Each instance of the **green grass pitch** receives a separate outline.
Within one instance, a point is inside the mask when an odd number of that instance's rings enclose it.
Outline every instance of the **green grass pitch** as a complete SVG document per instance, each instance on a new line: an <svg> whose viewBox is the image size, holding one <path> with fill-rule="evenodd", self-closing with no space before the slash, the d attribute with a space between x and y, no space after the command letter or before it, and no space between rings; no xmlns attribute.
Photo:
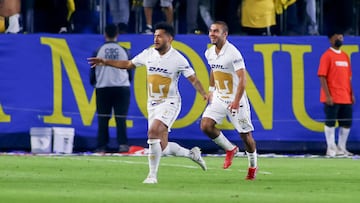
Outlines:
<svg viewBox="0 0 360 203"><path fill-rule="evenodd" d="M159 183L155 185L141 184L148 173L147 156L28 156L0 155L0 202L5 203L73 203L116 203L150 203L154 202L179 203L195 203L199 202L214 203L242 202L246 203L255 202L294 203L298 202L331 203L355 203L360 202L360 160L355 158L306 158L302 157L284 158L258 157L259 169L256 181L248 181L244 180L247 168L247 158L243 156L235 157L233 164L229 169L222 169L223 157L204 156L208 166L208 171L203 171L189 159L177 157L162 157L160 165L158 179Z"/></svg>

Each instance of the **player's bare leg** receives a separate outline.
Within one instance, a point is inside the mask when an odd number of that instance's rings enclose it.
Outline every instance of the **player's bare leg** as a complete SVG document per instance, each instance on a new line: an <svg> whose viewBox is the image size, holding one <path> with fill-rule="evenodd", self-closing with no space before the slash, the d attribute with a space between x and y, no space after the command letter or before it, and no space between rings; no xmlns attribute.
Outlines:
<svg viewBox="0 0 360 203"><path fill-rule="evenodd" d="M162 8L162 10L164 13L166 18L166 22L170 24L171 26L173 23L173 17L174 13L173 8L171 5L170 7L166 7Z"/></svg>
<svg viewBox="0 0 360 203"><path fill-rule="evenodd" d="M210 118L204 117L201 122L201 130L211 139L218 145L226 151L226 155L223 167L225 169L231 166L233 158L238 151L238 147L232 144L223 134L220 130L215 127L215 121Z"/></svg>

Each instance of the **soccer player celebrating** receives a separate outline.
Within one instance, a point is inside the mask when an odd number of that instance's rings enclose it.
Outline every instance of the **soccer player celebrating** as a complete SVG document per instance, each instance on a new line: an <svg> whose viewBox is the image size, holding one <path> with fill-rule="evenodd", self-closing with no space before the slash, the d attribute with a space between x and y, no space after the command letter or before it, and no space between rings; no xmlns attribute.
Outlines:
<svg viewBox="0 0 360 203"><path fill-rule="evenodd" d="M147 177L142 183L153 184L158 183L157 178L158 168L162 154L188 157L198 164L203 170L207 170L205 162L202 158L200 149L196 146L190 150L185 148L174 142L168 142L168 133L180 112L181 106L181 100L178 88L178 80L181 74L185 76L197 91L203 96L204 100L207 100L208 96L185 57L171 46L175 33L173 27L166 23L159 23L155 26L154 41L154 47L146 49L131 60L108 60L101 58L88 58L89 62L92 66L101 65L111 66L123 69L129 69L144 65L146 66L147 70L148 104L148 136L149 152L148 156L149 166L149 173Z"/></svg>
<svg viewBox="0 0 360 203"><path fill-rule="evenodd" d="M230 121L238 132L245 145L245 148L249 164L248 173L246 177L247 180L255 180L257 169L257 159L256 144L252 136L252 132L254 128L251 121L250 112L250 107L245 90L246 80L246 73L244 61L240 52L227 40L228 32L228 27L226 23L221 21L217 21L212 24L209 30L209 38L213 46L206 50L205 55L211 69L210 76L210 84L209 91L214 93L209 95L209 104L203 114L201 124L201 130L218 145L226 151L226 155L223 167L225 169L231 166L233 158L238 151L238 147L230 142L219 129L215 127L215 123L221 123L225 116L228 116Z"/></svg>

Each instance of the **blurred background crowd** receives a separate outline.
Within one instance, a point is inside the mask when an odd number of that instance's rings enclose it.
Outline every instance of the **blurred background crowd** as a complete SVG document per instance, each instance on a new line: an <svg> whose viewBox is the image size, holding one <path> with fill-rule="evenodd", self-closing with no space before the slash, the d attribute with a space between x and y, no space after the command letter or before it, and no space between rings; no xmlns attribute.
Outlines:
<svg viewBox="0 0 360 203"><path fill-rule="evenodd" d="M325 35L332 30L340 30L346 35L360 35L360 0L354 0L0 0L0 33L102 33L106 24L113 23L117 24L121 33L138 33L151 34L153 25L160 21L166 21L173 24L178 34L207 34L208 26L215 20L225 21L229 26L231 35L270 35L285 36L308 35Z"/></svg>

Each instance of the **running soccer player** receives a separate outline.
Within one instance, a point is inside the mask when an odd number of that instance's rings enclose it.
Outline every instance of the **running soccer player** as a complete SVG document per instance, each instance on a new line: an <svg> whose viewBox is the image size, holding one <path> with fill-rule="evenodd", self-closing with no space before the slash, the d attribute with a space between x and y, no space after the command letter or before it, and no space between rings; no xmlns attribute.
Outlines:
<svg viewBox="0 0 360 203"><path fill-rule="evenodd" d="M225 169L231 166L233 158L239 150L237 146L231 143L218 128L214 127L216 123L221 123L226 115L239 133L241 138L244 142L249 164L248 173L246 177L247 180L255 180L257 169L257 159L256 144L251 132L254 130L251 120L250 113L250 107L245 90L246 82L246 72L244 60L240 52L227 40L228 32L228 27L226 23L221 21L216 21L210 26L209 33L210 42L214 45L205 51L206 58L211 69L210 76L210 84L209 91L213 93L209 95L209 104L203 114L201 122L201 130L218 145L226 151L226 155L223 167Z"/></svg>
<svg viewBox="0 0 360 203"><path fill-rule="evenodd" d="M204 100L207 100L208 96L199 80L196 76L194 70L190 66L189 62L176 50L171 45L175 35L173 26L166 23L159 23L155 26L154 41L154 47L146 49L131 60L109 60L101 58L88 58L89 63L93 66L100 65L106 65L124 69L129 69L144 65L146 66L147 70L148 103L147 107L148 111L148 136L149 152L148 156L149 166L149 173L147 178L142 182L148 184L154 184L158 182L157 178L158 168L162 154L188 157L198 164L203 170L207 169L205 161L201 158L201 152L199 148L195 147L190 150L185 148L174 142L168 142L168 133L180 112L181 106L181 100L178 88L178 81L181 74L185 76L197 91L203 96Z"/></svg>

